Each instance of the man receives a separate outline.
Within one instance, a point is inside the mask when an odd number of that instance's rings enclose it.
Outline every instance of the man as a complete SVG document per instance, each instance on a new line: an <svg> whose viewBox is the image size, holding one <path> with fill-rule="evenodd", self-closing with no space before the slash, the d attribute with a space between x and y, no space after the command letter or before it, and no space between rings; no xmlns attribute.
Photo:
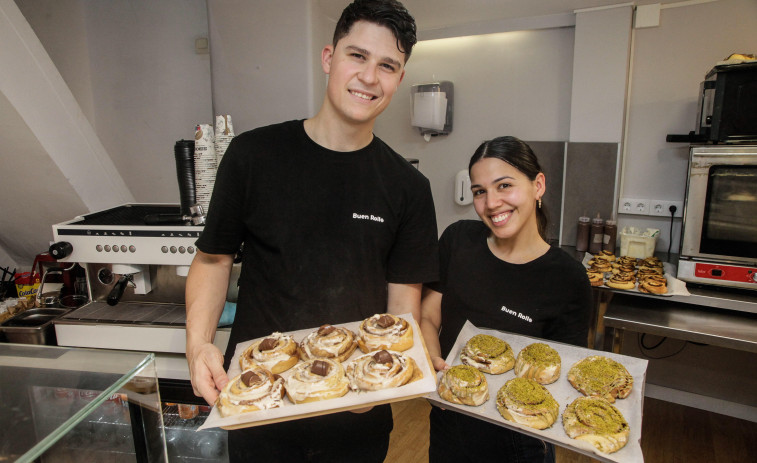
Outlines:
<svg viewBox="0 0 757 463"><path fill-rule="evenodd" d="M397 0L357 0L345 9L335 29L333 43L322 50L321 65L329 77L324 103L313 118L260 128L237 136L227 150L219 170L206 224L187 281L187 354L194 392L212 404L228 380L225 372L237 343L271 334L361 320L377 313L411 313L419 321L421 284L438 278L437 234L433 204L427 179L373 134L374 119L386 108L404 76L405 64L416 41L414 19ZM229 432L230 461L266 456L280 461L384 461L392 426L390 409L386 404L362 413L342 413ZM211 343L220 316L234 254L245 243L236 317L225 357Z"/></svg>

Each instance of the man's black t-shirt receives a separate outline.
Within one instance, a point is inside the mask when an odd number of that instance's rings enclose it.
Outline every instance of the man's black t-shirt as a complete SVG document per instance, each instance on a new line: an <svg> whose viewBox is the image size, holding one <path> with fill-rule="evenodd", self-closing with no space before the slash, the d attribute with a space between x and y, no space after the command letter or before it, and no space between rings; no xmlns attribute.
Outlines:
<svg viewBox="0 0 757 463"><path fill-rule="evenodd" d="M440 283L428 285L442 294L442 326L440 337L442 355L446 358L466 320L478 327L499 330L582 346L586 346L591 306L591 290L585 270L579 262L558 248L552 247L543 256L524 264L511 264L495 257L487 246L488 229L481 221L463 220L449 226L440 239Z"/></svg>
<svg viewBox="0 0 757 463"><path fill-rule="evenodd" d="M226 356L226 367L237 343L279 331L285 332L331 324L357 321L387 310L387 283L421 283L438 279L437 228L429 182L422 174L376 136L366 148L351 152L337 152L323 148L308 137L302 121L291 121L246 132L234 138L220 164L204 230L196 244L199 249L209 254L234 254L244 242L242 269L236 315Z"/></svg>

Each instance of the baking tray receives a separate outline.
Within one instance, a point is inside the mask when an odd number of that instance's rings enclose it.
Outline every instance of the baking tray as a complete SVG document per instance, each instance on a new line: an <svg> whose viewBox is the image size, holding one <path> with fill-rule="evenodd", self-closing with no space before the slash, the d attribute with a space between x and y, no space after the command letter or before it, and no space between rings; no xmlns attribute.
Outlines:
<svg viewBox="0 0 757 463"><path fill-rule="evenodd" d="M672 276L676 271L675 267L671 264L667 262L663 262L663 270L667 283L667 291L663 294L642 293L638 288L638 280L633 289L625 289L613 288L604 284L595 287L608 289L621 292L633 292L655 296L669 297L674 295L689 296L691 295L688 291L684 282ZM583 266L588 269L591 266L587 263L595 257L587 252L582 261ZM610 276L612 272L606 272L605 275L606 278Z"/></svg>
<svg viewBox="0 0 757 463"><path fill-rule="evenodd" d="M647 365L647 360L602 351L598 351L566 344L494 330L478 328L467 320L445 362L453 366L461 364L460 353L466 342L476 334L488 334L504 340L511 346L515 355L524 347L535 342L546 343L558 351L561 358L561 375L556 382L545 386L560 405L560 414L554 424L548 429L538 430L505 420L496 408L496 395L500 388L509 380L515 378L514 369L499 375L486 374L490 399L478 407L455 404L442 399L436 391L428 395L427 399L441 408L454 410L476 418L518 431L586 455L604 462L629 463L644 462L640 445L644 389ZM562 424L562 414L567 406L577 398L584 396L571 386L567 379L567 373L574 363L590 355L601 355L622 363L633 377L634 381L631 393L626 399L617 399L613 405L622 413L629 425L630 432L627 444L617 452L609 454L600 452L588 443L572 439L565 433ZM443 374L439 371L437 381Z"/></svg>
<svg viewBox="0 0 757 463"><path fill-rule="evenodd" d="M381 390L356 392L351 390L343 397L302 404L293 404L287 396L284 400L285 405L278 408L256 411L223 418L215 406L198 430L219 427L226 429L237 429L322 415L352 410L421 397L436 389L436 380L428 353L422 339L418 325L410 314L398 315L412 325L413 331L414 346L402 353L407 356L412 357L424 375L421 379L400 387ZM231 379L242 372L238 360L241 353L252 343L263 338L258 338L237 344L227 375ZM298 343L318 327L286 333L291 335ZM348 328L357 334L361 321L335 325ZM347 360L341 363L346 367L355 358L364 354L359 348ZM280 375L286 379L291 374L292 368Z"/></svg>

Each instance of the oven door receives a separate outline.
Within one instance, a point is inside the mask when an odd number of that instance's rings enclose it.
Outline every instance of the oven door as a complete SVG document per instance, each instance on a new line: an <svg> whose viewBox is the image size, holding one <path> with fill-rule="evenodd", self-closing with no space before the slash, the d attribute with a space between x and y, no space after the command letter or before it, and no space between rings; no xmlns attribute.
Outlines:
<svg viewBox="0 0 757 463"><path fill-rule="evenodd" d="M681 256L709 261L757 264L757 147L734 147L712 146L692 148L687 193Z"/></svg>

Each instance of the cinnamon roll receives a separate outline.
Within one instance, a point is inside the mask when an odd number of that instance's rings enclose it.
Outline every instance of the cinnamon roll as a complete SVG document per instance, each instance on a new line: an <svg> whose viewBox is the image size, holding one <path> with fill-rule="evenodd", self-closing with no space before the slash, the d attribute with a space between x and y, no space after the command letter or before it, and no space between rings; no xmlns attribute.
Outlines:
<svg viewBox="0 0 757 463"><path fill-rule="evenodd" d="M280 376L272 374L269 370L255 366L232 378L222 389L217 399L216 404L222 417L226 417L243 413L265 409L276 408L282 406L285 393L284 381Z"/></svg>
<svg viewBox="0 0 757 463"><path fill-rule="evenodd" d="M599 259L607 261L608 263L612 262L616 260L616 257L613 252L604 250L597 253L594 257L595 259Z"/></svg>
<svg viewBox="0 0 757 463"><path fill-rule="evenodd" d="M344 369L340 363L332 359L311 359L296 366L286 381L286 394L293 403L297 404L330 399L343 396L349 391L349 382L345 374Z"/></svg>
<svg viewBox="0 0 757 463"><path fill-rule="evenodd" d="M567 406L563 414L563 426L566 433L571 438L588 442L601 452L608 453L615 452L626 445L630 431L629 425L619 410L608 402L600 398L588 397L579 397Z"/></svg>
<svg viewBox="0 0 757 463"><path fill-rule="evenodd" d="M610 287L617 289L625 289L627 290L634 289L636 285L635 278L629 279L625 276L620 276L616 274L604 282L605 284Z"/></svg>
<svg viewBox="0 0 757 463"><path fill-rule="evenodd" d="M522 378L515 378L508 381L497 393L496 404L498 410L505 419L536 429L545 429L550 427L557 419L559 412L559 405L546 388L532 379Z"/></svg>
<svg viewBox="0 0 757 463"><path fill-rule="evenodd" d="M641 279L639 285L639 291L658 295L667 293L667 282L665 278L660 275L655 276L651 276Z"/></svg>
<svg viewBox="0 0 757 463"><path fill-rule="evenodd" d="M357 347L357 342L355 334L349 329L342 327L337 327L327 324L321 326L319 329L307 335L300 343L300 354L303 360L308 360L312 358L331 358L343 363L354 352Z"/></svg>
<svg viewBox="0 0 757 463"><path fill-rule="evenodd" d="M633 378L624 366L618 362L609 358L595 355L587 357L575 363L568 372L567 378L571 385L586 396L602 398L612 403L618 398L626 398L631 392L633 385Z"/></svg>
<svg viewBox="0 0 757 463"><path fill-rule="evenodd" d="M354 359L347 367L346 372L350 385L353 390L371 391L398 387L422 378L422 372L413 359L398 352L384 350L380 350L375 352L362 355Z"/></svg>
<svg viewBox="0 0 757 463"><path fill-rule="evenodd" d="M476 368L468 365L456 365L444 371L438 386L438 392L441 398L452 403L474 406L479 406L489 399L488 383L484 374Z"/></svg>
<svg viewBox="0 0 757 463"><path fill-rule="evenodd" d="M506 342L496 337L484 334L478 334L469 339L462 350L460 356L461 360L464 364L472 366L483 372L493 374L501 374L513 368L515 361L514 354L510 345Z"/></svg>
<svg viewBox="0 0 757 463"><path fill-rule="evenodd" d="M396 351L405 351L413 346L413 330L411 325L403 318L388 314L376 314L360 323L358 337L358 345L363 353L367 353L382 349L386 349Z"/></svg>
<svg viewBox="0 0 757 463"><path fill-rule="evenodd" d="M604 282L604 273L600 272L592 271L591 269L587 269L587 276L589 280L591 286L601 286Z"/></svg>
<svg viewBox="0 0 757 463"><path fill-rule="evenodd" d="M269 370L276 375L289 369L299 361L299 355L298 346L291 335L274 332L270 336L255 342L246 348L240 356L239 361L240 366L243 371L255 366L261 366Z"/></svg>
<svg viewBox="0 0 757 463"><path fill-rule="evenodd" d="M543 343L533 343L523 348L519 353L515 361L514 371L516 376L531 379L543 385L553 383L559 378L561 369L561 359L557 351L548 345Z"/></svg>

